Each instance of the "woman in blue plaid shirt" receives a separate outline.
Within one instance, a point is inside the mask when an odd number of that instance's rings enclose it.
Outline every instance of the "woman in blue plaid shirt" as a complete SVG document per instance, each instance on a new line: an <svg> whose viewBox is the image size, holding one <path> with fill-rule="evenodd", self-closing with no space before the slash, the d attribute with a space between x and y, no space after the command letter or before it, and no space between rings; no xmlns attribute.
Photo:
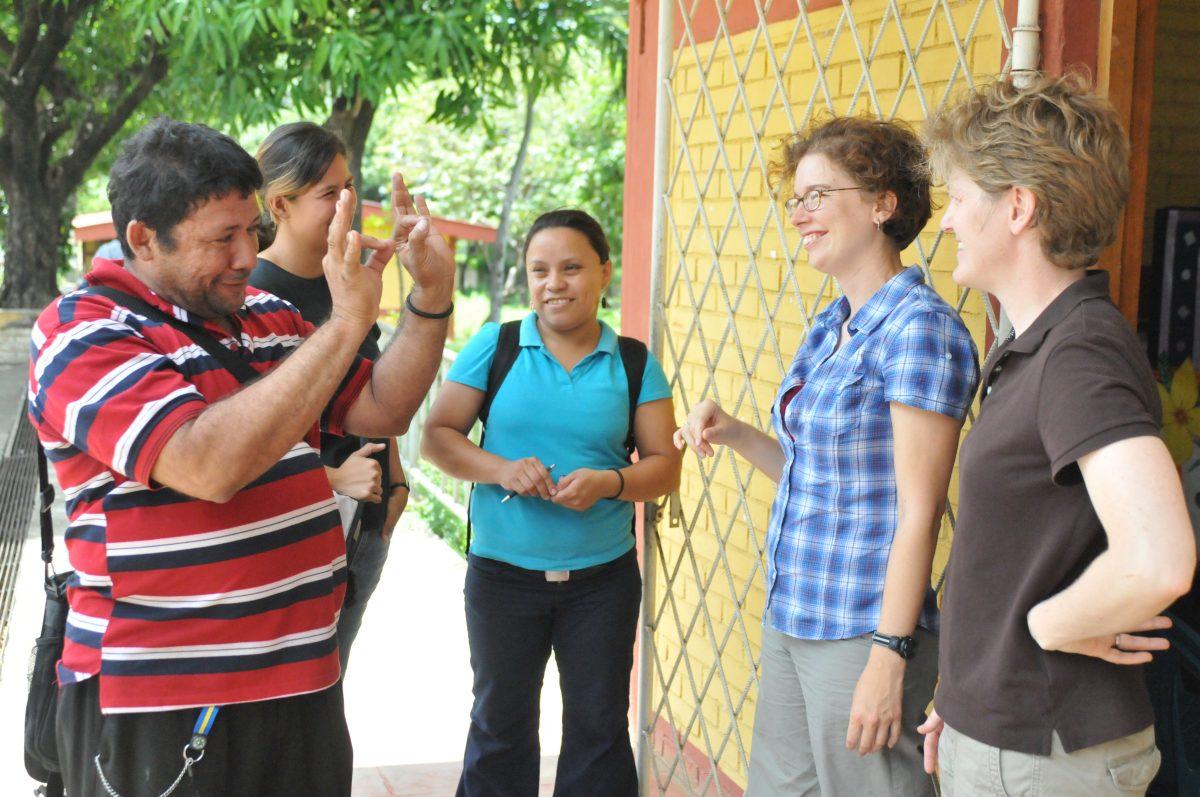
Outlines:
<svg viewBox="0 0 1200 797"><path fill-rule="evenodd" d="M925 284L919 267L904 267L901 256L931 216L930 186L921 145L909 128L862 118L837 118L787 142L779 174L793 180L794 195L784 203L813 268L836 279L844 294L818 316L782 382L772 409L773 436L730 416L711 400L698 404L675 436L703 457L714 455L714 445L728 445L779 484L766 539L767 592L758 698L748 788L750 795L926 795L934 792L923 770L917 733L936 678L935 608L929 594L932 560L961 428L978 381L977 348L955 311Z"/></svg>

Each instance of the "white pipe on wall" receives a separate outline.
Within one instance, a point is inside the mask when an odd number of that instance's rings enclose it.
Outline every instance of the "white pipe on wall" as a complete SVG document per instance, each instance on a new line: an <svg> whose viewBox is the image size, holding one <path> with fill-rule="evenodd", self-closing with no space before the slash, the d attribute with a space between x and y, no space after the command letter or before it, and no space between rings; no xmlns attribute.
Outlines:
<svg viewBox="0 0 1200 797"><path fill-rule="evenodd" d="M649 349L663 363L664 313L662 307L666 276L667 220L664 207L671 126L670 75L674 49L674 0L658 0L658 26L653 184L653 211L652 220ZM637 702L638 741L636 753L640 795L650 795L654 779L651 759L653 755L652 742L654 639L654 600L657 570L656 551L657 525L660 513L654 501L644 503L644 530L642 552L642 572L643 586L640 623L640 646L638 651Z"/></svg>
<svg viewBox="0 0 1200 797"><path fill-rule="evenodd" d="M1011 72L1014 84L1020 86L1027 85L1039 70L1041 54L1040 49L1039 0L1018 0L1016 23L1012 31L1012 59Z"/></svg>
<svg viewBox="0 0 1200 797"><path fill-rule="evenodd" d="M1018 0L1016 23L1012 31L1011 74L1014 85L1021 87L1028 85L1039 71L1041 55L1040 49L1039 0ZM996 333L996 342L1002 342L1008 338L1013 330L1012 323L1005 311L1001 306Z"/></svg>

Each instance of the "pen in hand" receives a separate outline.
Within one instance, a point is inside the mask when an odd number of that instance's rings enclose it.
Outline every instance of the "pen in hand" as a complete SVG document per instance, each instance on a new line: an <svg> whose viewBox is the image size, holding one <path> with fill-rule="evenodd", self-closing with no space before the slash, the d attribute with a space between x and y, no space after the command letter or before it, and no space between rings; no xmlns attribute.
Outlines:
<svg viewBox="0 0 1200 797"><path fill-rule="evenodd" d="M508 502L512 498L518 494L514 491L509 491L506 496L501 499L501 504ZM555 469L555 463L548 466L547 470L551 472Z"/></svg>

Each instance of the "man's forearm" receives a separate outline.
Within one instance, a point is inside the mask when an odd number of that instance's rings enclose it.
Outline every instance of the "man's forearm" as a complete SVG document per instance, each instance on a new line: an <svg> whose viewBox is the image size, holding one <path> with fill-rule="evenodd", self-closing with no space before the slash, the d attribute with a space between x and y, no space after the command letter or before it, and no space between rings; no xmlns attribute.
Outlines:
<svg viewBox="0 0 1200 797"><path fill-rule="evenodd" d="M387 436L404 434L424 399L439 369L445 346L449 319L429 319L416 316L406 309L399 329L375 365L371 381L366 389L371 402L364 406L357 406L348 421L347 431L363 436ZM442 311L450 301L423 297L421 301L439 301L421 310Z"/></svg>
<svg viewBox="0 0 1200 797"><path fill-rule="evenodd" d="M244 389L211 405L172 436L157 460L151 475L156 481L190 495L220 501L225 500L268 470L314 426L352 363L365 332L333 318L307 339L275 369Z"/></svg>

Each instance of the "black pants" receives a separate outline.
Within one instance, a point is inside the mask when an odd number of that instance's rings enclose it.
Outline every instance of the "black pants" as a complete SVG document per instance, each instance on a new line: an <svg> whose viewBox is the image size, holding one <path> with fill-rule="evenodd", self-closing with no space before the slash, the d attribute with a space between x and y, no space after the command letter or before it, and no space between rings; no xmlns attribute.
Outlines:
<svg viewBox="0 0 1200 797"><path fill-rule="evenodd" d="M578 574L565 582L547 582L542 571L529 571L492 560L470 556L465 589L466 616L474 677L474 700L461 780L456 793L461 797L526 797L538 794L540 751L539 738L539 700L546 665L552 648L558 665L563 705L563 733L554 793L566 797L634 797L637 793L637 778L628 729L629 694L641 583L633 550L612 562Z"/></svg>
<svg viewBox="0 0 1200 797"><path fill-rule="evenodd" d="M319 797L349 797L352 774L352 753L340 683L320 692L287 698L222 707L213 726L202 760L193 766L191 777L185 776L172 797L292 797L300 795ZM57 719L57 737L66 791L69 797L108 797L97 772L95 760L97 753L106 780L121 797L156 797L174 781L183 766L182 749L191 736L198 709L103 715L99 711L98 676L60 688Z"/></svg>

